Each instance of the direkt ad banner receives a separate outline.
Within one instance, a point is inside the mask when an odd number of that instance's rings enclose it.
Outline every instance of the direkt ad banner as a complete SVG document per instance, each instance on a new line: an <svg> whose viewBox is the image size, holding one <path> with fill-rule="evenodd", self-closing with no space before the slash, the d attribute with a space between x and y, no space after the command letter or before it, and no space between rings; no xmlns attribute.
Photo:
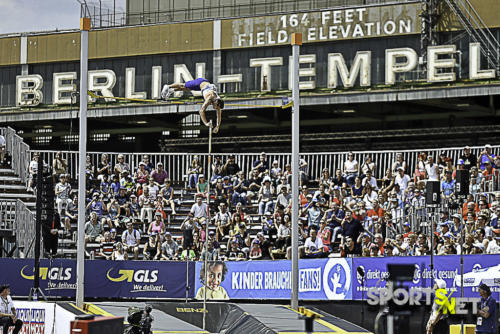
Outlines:
<svg viewBox="0 0 500 334"><path fill-rule="evenodd" d="M408 257L366 258L353 258L353 270L352 295L353 299L366 299L368 289L376 287L385 287L389 278L389 274L387 268L387 264L410 264L415 266L415 273L412 282L407 282L406 286L417 288L428 288L432 287L432 277L442 279L446 282L447 290L456 289L455 294L460 294L461 276L460 255L449 255L447 256L434 256L434 269L431 273L430 263L431 265L430 256ZM481 283L485 283L489 285L495 293L500 291L500 255L465 255L464 260L463 274L464 276L464 297L478 297L478 288ZM362 286L363 281L358 272L358 268L362 268L365 273L364 288L364 294L362 294Z"/></svg>
<svg viewBox="0 0 500 334"><path fill-rule="evenodd" d="M203 299L206 290L207 299L289 299L291 292L291 260L279 260L277 261L247 261L243 262L221 261L209 262L207 284L203 284L205 275L204 264L199 261L196 265L196 293L195 298ZM299 298L305 300L340 300L351 299L351 259L335 258L337 259L305 259L299 261Z"/></svg>
<svg viewBox="0 0 500 334"><path fill-rule="evenodd" d="M89 297L101 297L120 298L124 297L181 298L186 298L186 286L193 287L195 265L193 261L189 263L183 262L147 261L104 261L96 260L94 261L86 261L86 278L85 295ZM189 292L188 297L192 298L194 293L192 288ZM187 282L188 274L189 270L189 281Z"/></svg>

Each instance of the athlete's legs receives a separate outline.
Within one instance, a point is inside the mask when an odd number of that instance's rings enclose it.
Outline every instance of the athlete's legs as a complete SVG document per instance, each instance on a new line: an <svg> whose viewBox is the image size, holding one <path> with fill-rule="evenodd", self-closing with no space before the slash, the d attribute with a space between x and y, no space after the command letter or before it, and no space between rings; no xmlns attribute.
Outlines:
<svg viewBox="0 0 500 334"><path fill-rule="evenodd" d="M167 87L174 89L176 91L189 91L188 87L187 89L184 83L174 83L172 84L171 84Z"/></svg>

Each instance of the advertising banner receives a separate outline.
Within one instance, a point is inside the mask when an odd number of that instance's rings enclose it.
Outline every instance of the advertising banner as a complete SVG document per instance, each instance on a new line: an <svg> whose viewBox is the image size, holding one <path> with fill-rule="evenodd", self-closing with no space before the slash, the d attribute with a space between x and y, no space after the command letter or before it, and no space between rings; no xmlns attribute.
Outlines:
<svg viewBox="0 0 500 334"><path fill-rule="evenodd" d="M186 282L188 269L190 273L189 278L190 282L194 279L194 262L187 263L181 262L141 261L113 261L95 260L93 261L86 261L85 265L87 274L85 278L86 284L85 295L89 297L106 297L113 298L130 297L134 298L138 297L167 298L182 298L186 297ZM189 298L194 296L191 290ZM188 286L193 286L191 282Z"/></svg>
<svg viewBox="0 0 500 334"><path fill-rule="evenodd" d="M207 298L212 299L289 299L291 294L291 261L287 260L280 261L210 262L208 268ZM338 300L351 299L351 259L339 258L335 259L308 259L299 261L299 298L305 300ZM203 299L205 286L204 282L204 271L202 262L196 264L196 299Z"/></svg>

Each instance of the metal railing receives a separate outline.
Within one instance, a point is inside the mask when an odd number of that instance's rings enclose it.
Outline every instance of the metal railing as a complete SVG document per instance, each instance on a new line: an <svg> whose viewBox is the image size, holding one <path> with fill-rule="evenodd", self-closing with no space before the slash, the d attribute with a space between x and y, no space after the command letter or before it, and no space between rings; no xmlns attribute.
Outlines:
<svg viewBox="0 0 500 334"><path fill-rule="evenodd" d="M17 135L16 131L10 127L0 128L0 133L5 137L6 141L6 149L8 153L12 155L12 162L11 166L17 176L18 175L23 183L26 183L29 175L28 170L30 159L29 147L23 140L19 135Z"/></svg>
<svg viewBox="0 0 500 334"><path fill-rule="evenodd" d="M35 220L36 216L26 205L23 201L17 199L15 209L15 232L17 245L24 257L29 258L34 258L34 250L33 243L34 245L35 227Z"/></svg>
<svg viewBox="0 0 500 334"><path fill-rule="evenodd" d="M190 7L188 1L186 1L188 8L175 8L172 0L160 3L156 0L141 1L142 10L124 12L113 8L91 5L85 8L82 7L82 12L90 16L93 28L102 28L115 27L129 25L139 25L165 23L201 20L206 20L218 18L227 18L265 15L301 11L307 11L320 10L328 8L372 5L392 3L415 2L415 0L268 0L264 2L233 0L231 4L218 2L214 5L214 1L203 1L203 6ZM152 10L149 8L156 8Z"/></svg>
<svg viewBox="0 0 500 334"><path fill-rule="evenodd" d="M6 200L0 200L0 231L15 233L15 220L16 200L10 200L4 199Z"/></svg>
<svg viewBox="0 0 500 334"><path fill-rule="evenodd" d="M107 154L112 167L116 164L118 154L124 154L125 162L129 164L132 172L136 170L144 154L149 154L151 163L156 164L161 161L170 178L174 181L183 181L194 156L198 155L204 174L208 170L208 153L132 153L110 152L89 152L91 162L95 167L99 162L103 153ZM439 155L443 153L452 160L455 166L463 152L463 147L456 148L426 149L422 150L372 151L353 152L360 168L367 157L370 156L375 164L374 177L381 179L385 174L387 168L391 168L396 159L397 154L402 154L403 158L407 165L406 173L412 176L416 168L418 160L418 155L422 152L426 152L428 156L433 156L435 161ZM308 174L310 179L318 179L324 167L328 168L332 177L336 169L343 169L343 164L347 160L348 152L319 152L317 153L304 153L300 155L308 162ZM237 153L236 162L244 172L249 172L252 168L253 161L259 159L260 153ZM62 157L68 162L68 172L72 178L77 178L78 158L78 151L62 151ZM279 166L283 169L285 165L291 163L291 153L267 153L268 160L270 165L274 160L278 160ZM47 163L52 164L56 151L45 150L39 151L35 152L40 152ZM498 183L498 178L493 178L488 182L490 191L498 190L498 186L494 189L494 185ZM471 147L471 154L478 156L484 147ZM492 153L496 155L500 154L500 145L492 146ZM224 163L230 154L230 153L215 154L221 156Z"/></svg>

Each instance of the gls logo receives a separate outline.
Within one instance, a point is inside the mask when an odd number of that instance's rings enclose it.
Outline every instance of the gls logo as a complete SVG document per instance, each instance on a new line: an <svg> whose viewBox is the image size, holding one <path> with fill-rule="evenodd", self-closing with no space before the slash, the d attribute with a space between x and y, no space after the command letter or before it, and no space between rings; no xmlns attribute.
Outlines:
<svg viewBox="0 0 500 334"><path fill-rule="evenodd" d="M50 280L54 280L67 281L71 279L72 275L72 268L64 268L60 267L54 268L49 269L48 267L40 267L40 273L39 275L42 280L46 280L47 278ZM21 276L25 279L30 280L34 280L34 269L30 270L25 270L30 266L26 265L21 270Z"/></svg>
<svg viewBox="0 0 500 334"><path fill-rule="evenodd" d="M153 283L157 282L158 278L158 270L139 270L133 271L135 270L128 270L122 269L117 273L121 276L115 277L110 277L110 273L113 269L113 268L107 271L107 277L110 281L115 282L120 282L124 281L131 282L133 281L137 283Z"/></svg>

